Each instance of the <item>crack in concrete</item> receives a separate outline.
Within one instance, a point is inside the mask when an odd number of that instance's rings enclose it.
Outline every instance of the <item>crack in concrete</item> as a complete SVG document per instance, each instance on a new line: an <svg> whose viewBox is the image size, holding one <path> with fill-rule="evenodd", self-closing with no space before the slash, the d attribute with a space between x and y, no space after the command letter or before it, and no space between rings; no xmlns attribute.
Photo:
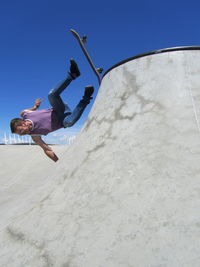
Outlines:
<svg viewBox="0 0 200 267"><path fill-rule="evenodd" d="M38 251L40 253L39 257L44 259L46 267L54 266L53 265L50 255L45 251L44 252L45 247L44 243L39 244L39 241L29 239L24 233L9 226L8 228L7 226L7 233L11 239L17 242L23 242L25 245L25 243L30 246L34 249Z"/></svg>
<svg viewBox="0 0 200 267"><path fill-rule="evenodd" d="M137 83L136 78L133 74L133 73L129 71L124 66L124 70L123 75L125 76L126 84L124 81L123 86L128 89L118 98L121 100L121 104L120 104L117 109L116 107L113 114L113 118L107 119L109 118L103 118L99 121L96 117L90 118L84 128L84 131L87 131L90 127L93 122L94 122L99 126L99 128L102 123L108 123L109 126L105 133L104 133L102 137L103 141L95 146L95 147L87 151L86 150L87 155L79 166L80 167L84 165L92 156L92 154L104 148L107 144L106 140L116 141L117 137L113 135L113 130L114 124L118 121L126 120L133 121L137 115L142 115L153 111L153 110L156 106L160 108L159 109L163 108L160 104L155 102L155 101L145 99L144 96L140 95L139 92L140 88ZM144 109L147 105L152 104L152 105L148 110L139 112L135 112L131 115L127 115L123 116L121 113L122 108L126 105L126 101L133 95L138 98L140 105L141 103L141 110L145 110ZM74 176L78 170L79 169L76 169L70 174L70 178Z"/></svg>

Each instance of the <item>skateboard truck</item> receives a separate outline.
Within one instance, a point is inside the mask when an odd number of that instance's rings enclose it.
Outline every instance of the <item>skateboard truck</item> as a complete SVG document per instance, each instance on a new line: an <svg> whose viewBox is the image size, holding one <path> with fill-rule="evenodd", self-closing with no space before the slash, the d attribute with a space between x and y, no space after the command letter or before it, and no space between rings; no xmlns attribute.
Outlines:
<svg viewBox="0 0 200 267"><path fill-rule="evenodd" d="M87 42L87 36L85 35L81 38L77 32L75 31L76 30L70 29L71 32L77 40L86 58L92 69L97 77L99 84L99 85L101 84L101 80L100 73L102 73L103 69L104 68L96 68L94 64L85 47L85 43Z"/></svg>
<svg viewBox="0 0 200 267"><path fill-rule="evenodd" d="M83 35L82 39L81 39L84 45L85 44L87 43L87 36L85 35ZM97 72L100 74L103 72L103 68L96 68Z"/></svg>
<svg viewBox="0 0 200 267"><path fill-rule="evenodd" d="M82 41L85 45L87 42L87 37L88 36L84 35L81 40L82 40Z"/></svg>
<svg viewBox="0 0 200 267"><path fill-rule="evenodd" d="M103 68L96 68L97 71L101 74L103 72Z"/></svg>

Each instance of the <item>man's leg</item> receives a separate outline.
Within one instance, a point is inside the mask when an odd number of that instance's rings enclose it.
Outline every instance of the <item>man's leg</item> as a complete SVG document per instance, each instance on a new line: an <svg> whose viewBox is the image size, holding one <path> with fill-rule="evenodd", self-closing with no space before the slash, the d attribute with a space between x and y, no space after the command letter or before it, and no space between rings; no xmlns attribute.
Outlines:
<svg viewBox="0 0 200 267"><path fill-rule="evenodd" d="M93 86L88 86L85 88L85 92L83 98L79 103L71 114L66 116L64 120L63 119L63 124L64 128L70 127L74 125L78 120L81 116L87 105L89 104L92 97L91 97L94 91L94 90Z"/></svg>
<svg viewBox="0 0 200 267"><path fill-rule="evenodd" d="M69 74L66 79L62 82L55 88L50 91L48 95L48 98L51 105L56 112L59 118L62 119L66 109L66 112L71 112L69 107L63 102L59 94L69 85L72 80L72 79Z"/></svg>
<svg viewBox="0 0 200 267"><path fill-rule="evenodd" d="M48 98L51 105L53 107L57 114L60 119L63 119L64 115L64 113L71 113L71 111L67 104L64 103L61 98L60 95L64 90L71 82L73 80L80 76L80 72L76 63L72 58L70 61L70 71L68 74L67 78L57 85L57 87L53 89L49 92Z"/></svg>

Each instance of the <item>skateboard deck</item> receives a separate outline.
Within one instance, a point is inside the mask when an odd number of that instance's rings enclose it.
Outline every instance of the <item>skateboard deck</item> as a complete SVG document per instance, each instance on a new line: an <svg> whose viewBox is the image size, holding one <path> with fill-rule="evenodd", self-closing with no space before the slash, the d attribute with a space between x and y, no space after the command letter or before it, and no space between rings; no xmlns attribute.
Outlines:
<svg viewBox="0 0 200 267"><path fill-rule="evenodd" d="M101 82L101 80L100 73L104 70L101 68L96 68L94 64L85 47L85 44L87 40L87 38L85 35L82 39L79 35L75 30L71 29L70 30L71 32L77 40L86 58L92 69L97 77L99 84L100 86Z"/></svg>

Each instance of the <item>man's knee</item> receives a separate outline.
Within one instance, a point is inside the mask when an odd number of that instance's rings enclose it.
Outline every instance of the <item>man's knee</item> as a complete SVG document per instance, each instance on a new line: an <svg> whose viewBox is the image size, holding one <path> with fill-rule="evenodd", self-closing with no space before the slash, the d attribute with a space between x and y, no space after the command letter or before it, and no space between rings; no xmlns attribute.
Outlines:
<svg viewBox="0 0 200 267"><path fill-rule="evenodd" d="M69 120L64 120L63 124L64 128L68 128L73 126L75 123L75 121L68 119Z"/></svg>
<svg viewBox="0 0 200 267"><path fill-rule="evenodd" d="M55 94L54 89L51 89L48 94L48 97L55 96Z"/></svg>
<svg viewBox="0 0 200 267"><path fill-rule="evenodd" d="M56 96L57 96L53 88L52 90L50 90L48 94L48 98L50 102L51 103ZM51 102L51 100L52 100L52 101Z"/></svg>

